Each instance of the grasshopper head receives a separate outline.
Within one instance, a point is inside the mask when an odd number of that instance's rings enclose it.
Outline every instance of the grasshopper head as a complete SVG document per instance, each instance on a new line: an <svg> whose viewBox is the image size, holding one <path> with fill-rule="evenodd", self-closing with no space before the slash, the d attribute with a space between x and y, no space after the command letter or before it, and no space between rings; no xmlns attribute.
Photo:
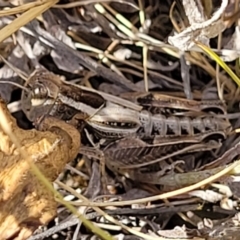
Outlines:
<svg viewBox="0 0 240 240"><path fill-rule="evenodd" d="M37 70L31 75L25 85L28 91L23 91L21 98L22 109L25 114L30 121L34 121L38 118L49 113L53 106L57 98L59 90L59 85L57 80L52 78L56 76L51 73L44 70Z"/></svg>

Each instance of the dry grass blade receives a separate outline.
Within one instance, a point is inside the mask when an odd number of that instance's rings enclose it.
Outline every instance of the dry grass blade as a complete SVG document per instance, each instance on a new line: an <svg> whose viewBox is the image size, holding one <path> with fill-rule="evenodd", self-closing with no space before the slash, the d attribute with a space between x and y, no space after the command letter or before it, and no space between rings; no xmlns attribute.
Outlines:
<svg viewBox="0 0 240 240"><path fill-rule="evenodd" d="M7 38L15 32L20 28L37 17L48 9L54 5L59 1L57 0L47 0L49 1L45 1L41 2L41 5L37 6L34 7L24 13L19 17L14 20L9 24L0 30L0 42L1 42Z"/></svg>
<svg viewBox="0 0 240 240"><path fill-rule="evenodd" d="M208 47L202 44L203 43L196 42L196 44L212 58L229 74L231 76L232 80L234 80L239 87L240 85L240 80L239 78L223 60L215 53Z"/></svg>
<svg viewBox="0 0 240 240"><path fill-rule="evenodd" d="M66 4L58 4L55 6L53 7L58 8L72 8L81 6L89 4L100 3L102 3L107 2L105 3L112 2L116 2L125 4L130 6L136 9L139 9L138 6L131 2L124 0L99 0L101 1L93 0L80 0L82 1L77 1Z"/></svg>
<svg viewBox="0 0 240 240"><path fill-rule="evenodd" d="M123 224L119 221L115 219L96 206L93 206L91 202L83 196L80 194L79 194L71 188L70 187L65 185L58 181L56 181L57 184L71 193L75 196L84 201L84 203L86 203L88 202L89 204L93 209L94 210L101 215L107 220L112 223L116 224L116 225L121 227L123 230L127 231L132 234L146 240L165 240L165 238L158 236L152 236L149 234L141 233L141 232L127 226ZM192 240L204 240L201 238L195 238ZM169 240L173 240L175 239L169 238L167 239ZM183 240L187 240L188 239L180 238ZM109 207L112 203L108 203Z"/></svg>
<svg viewBox="0 0 240 240"><path fill-rule="evenodd" d="M240 160L238 160L224 168L224 169L213 175L197 183L183 188L158 195L151 197L128 201L123 201L107 203L84 202L79 203L85 206L89 206L93 207L94 206L103 207L111 205L112 206L124 206L128 205L144 203L148 202L161 200L175 197L189 192L202 187L209 184L226 175L232 175L239 174L240 170Z"/></svg>
<svg viewBox="0 0 240 240"><path fill-rule="evenodd" d="M30 10L30 9L43 4L43 1L37 1L35 2L27 3L20 6L17 6L13 8L1 10L0 13L0 17L12 15L17 14L24 12L28 10Z"/></svg>

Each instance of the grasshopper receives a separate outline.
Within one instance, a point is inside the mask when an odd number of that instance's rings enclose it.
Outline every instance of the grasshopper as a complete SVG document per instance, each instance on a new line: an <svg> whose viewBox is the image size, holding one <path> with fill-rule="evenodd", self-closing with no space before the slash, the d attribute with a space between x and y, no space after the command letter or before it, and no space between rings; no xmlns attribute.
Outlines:
<svg viewBox="0 0 240 240"><path fill-rule="evenodd" d="M100 94L89 89L70 84L63 80L58 76L45 70L38 70L32 75L31 75L26 84L27 91L23 91L21 99L22 105L22 109L30 121L34 121L43 115L48 115L56 117L66 121L70 121L74 118L79 121L83 120L87 123L91 122L89 119L97 113L99 117L102 115L108 115L110 110L114 110L113 115L110 121L102 120L104 124L109 126L109 128L118 129L116 125L123 130L123 135L129 131L136 132L140 124L137 115L138 111L141 107L130 102L104 93ZM123 115L124 118L120 118L119 114ZM116 135L117 129L112 135ZM129 106L127 108L123 106Z"/></svg>
<svg viewBox="0 0 240 240"><path fill-rule="evenodd" d="M155 93L133 93L129 96L125 95L125 99L98 92L93 90L72 84L62 80L59 76L44 70L37 70L29 79L26 84L27 91L22 92L22 108L29 120L34 121L45 115L49 115L63 120L78 127L79 122L83 122L91 128L92 132L97 138L106 139L106 144L100 145L100 151L102 151L107 165L111 170L116 171L124 175L133 169L139 168L143 169L147 166L161 162L166 159L187 153L192 152L212 150L221 147L221 142L231 130L231 126L228 120L224 117L225 111L225 107L223 103L219 101L200 101L188 100Z"/></svg>
<svg viewBox="0 0 240 240"><path fill-rule="evenodd" d="M67 121L71 120L75 116L81 114L81 116L86 122L100 137L113 139L117 139L131 135L132 136L136 135L144 136L159 135L165 137L170 135L179 136L191 136L208 131L230 131L231 127L228 119L219 118L216 113L206 110L218 109L224 113L224 105L219 101L212 101L202 102L161 95L148 94L137 98L140 103L133 105L132 102L111 96L111 97L74 85L61 80L60 77L44 70L40 70L30 77L26 85L30 92L23 91L22 98L22 108L28 118L32 121L44 114L52 115ZM145 107L149 105L159 109L159 111L151 111ZM134 92L132 96L137 95Z"/></svg>

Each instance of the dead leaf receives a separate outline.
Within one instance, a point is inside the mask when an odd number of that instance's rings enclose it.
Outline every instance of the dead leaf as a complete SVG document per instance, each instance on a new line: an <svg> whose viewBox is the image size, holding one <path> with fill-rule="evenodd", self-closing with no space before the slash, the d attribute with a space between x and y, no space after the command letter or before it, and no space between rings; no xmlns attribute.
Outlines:
<svg viewBox="0 0 240 240"><path fill-rule="evenodd" d="M186 51L190 50L196 43L193 41L198 41L208 46L209 46L209 42L210 38L214 38L223 31L225 30L225 25L221 18L221 16L225 10L228 4L228 0L223 0L221 6L213 15L210 19L203 21L204 19L203 13L200 11L196 11L196 3L200 6L202 1L195 1L185 0L187 1L182 1L186 12L187 8L187 12L186 14L191 25L181 32L176 34L173 36L169 36L168 41L170 44L176 47L181 50Z"/></svg>
<svg viewBox="0 0 240 240"><path fill-rule="evenodd" d="M56 214L56 209L57 205L55 201L52 193L48 191L31 171L27 160L20 154L20 150L15 146L0 127L0 219L0 240L12 239L19 240L24 240L28 238L38 226L47 224ZM46 132L42 132L35 130L25 130L18 128L15 119L10 115L4 102L0 99L0 105L6 116L14 134L21 144L22 148L42 172L50 181L54 181L58 175L64 168L65 164L75 158L79 150L80 144L80 135L76 129L62 121L51 118L45 118L40 125L40 129ZM51 131L46 131L48 129Z"/></svg>

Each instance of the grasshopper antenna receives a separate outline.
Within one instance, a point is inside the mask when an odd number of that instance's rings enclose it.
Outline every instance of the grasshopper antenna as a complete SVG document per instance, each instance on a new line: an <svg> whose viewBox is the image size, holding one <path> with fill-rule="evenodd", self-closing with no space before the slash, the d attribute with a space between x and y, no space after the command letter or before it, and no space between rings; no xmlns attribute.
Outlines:
<svg viewBox="0 0 240 240"><path fill-rule="evenodd" d="M0 57L4 63L16 73L19 77L25 81L27 81L28 77L28 75L19 69L15 67L7 60L0 54Z"/></svg>
<svg viewBox="0 0 240 240"><path fill-rule="evenodd" d="M24 90L25 91L29 92L30 90L27 88L17 83L8 81L1 81L0 79L0 84L7 83L5 84L10 84L18 87Z"/></svg>
<svg viewBox="0 0 240 240"><path fill-rule="evenodd" d="M28 77L26 73L25 73L19 69L18 69L15 67L0 54L0 57L4 63L16 73L19 77L25 81L27 81ZM25 91L30 92L28 91L30 90L25 87L17 83L8 81L1 81L0 79L0 83L3 84L3 83L10 84L11 84L20 88L24 90Z"/></svg>

